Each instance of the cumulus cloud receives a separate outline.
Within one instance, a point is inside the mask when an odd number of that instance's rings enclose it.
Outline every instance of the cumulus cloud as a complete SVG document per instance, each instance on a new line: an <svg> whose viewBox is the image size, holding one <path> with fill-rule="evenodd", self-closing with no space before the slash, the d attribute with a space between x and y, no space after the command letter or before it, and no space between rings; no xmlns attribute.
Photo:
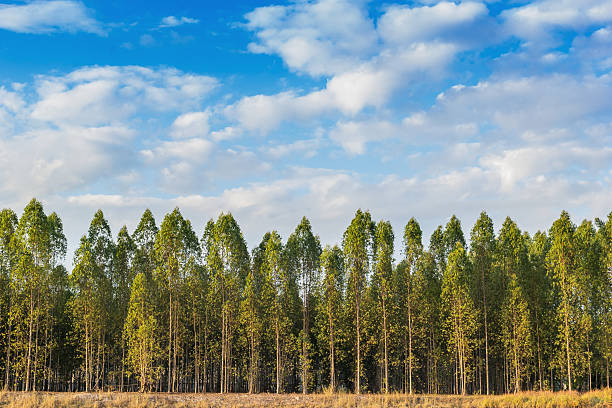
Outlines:
<svg viewBox="0 0 612 408"><path fill-rule="evenodd" d="M316 76L334 74L346 71L373 54L376 49L377 37L374 25L361 6L360 2L341 0L323 0L315 2L301 2L288 6L278 6L260 7L245 15L246 27L255 33L257 41L249 44L249 50L256 53L279 54L290 69Z"/></svg>
<svg viewBox="0 0 612 408"><path fill-rule="evenodd" d="M256 40L247 47L251 52L279 55L291 70L317 77L327 77L325 87L306 93L296 90L286 91L271 95L257 95L245 97L226 109L226 114L246 129L267 133L276 128L285 120L305 120L336 113L351 117L369 108L379 109L386 105L394 93L406 88L425 72L434 77L443 71L458 52L465 48L465 40L455 35L470 23L487 16L487 7L479 3L456 4L452 3L441 3L435 6L390 6L376 22L370 18L361 2L347 2L343 0L321 0L290 5L258 8L246 15L246 27L254 33Z"/></svg>
<svg viewBox="0 0 612 408"><path fill-rule="evenodd" d="M87 125L100 125L127 118L143 110L162 111L180 110L198 106L209 92L217 86L217 80L207 76L187 74L173 68L155 69L136 66L105 66L82 68L63 76L40 76L37 80L36 88L39 99L33 106L31 115L33 119L57 123L67 123Z"/></svg>
<svg viewBox="0 0 612 408"><path fill-rule="evenodd" d="M518 7L512 8L503 12L501 17L505 20L506 28L509 33L532 42L532 45L539 46L547 45L552 35L549 29L558 27L562 28L583 30L594 24L608 23L612 21L612 6L608 0L540 0Z"/></svg>
<svg viewBox="0 0 612 408"><path fill-rule="evenodd" d="M182 114L176 118L172 125L171 136L175 138L184 138L200 136L206 136L209 132L209 125L208 123L210 114L207 110L206 112L191 112Z"/></svg>
<svg viewBox="0 0 612 408"><path fill-rule="evenodd" d="M384 41L391 44L407 44L434 40L455 41L459 38L467 40L467 35L482 34L481 32L475 33L475 22L486 25L488 21L484 21L489 15L486 5L476 2L463 2L459 4L443 1L431 6L413 7L398 5L391 5L378 21L377 30ZM490 29L488 33L494 35L494 30ZM478 41L487 41L482 36Z"/></svg>
<svg viewBox="0 0 612 408"><path fill-rule="evenodd" d="M185 16L179 17L172 16L168 16L163 18L158 28L165 28L174 27L186 24L193 24L200 23L198 19L186 17Z"/></svg>
<svg viewBox="0 0 612 408"><path fill-rule="evenodd" d="M85 32L100 35L107 35L101 24L91 16L91 12L79 1L65 0L53 0L51 1L36 1L25 4L0 4L0 28L20 33L29 33L33 34L50 33L62 31L69 32Z"/></svg>
<svg viewBox="0 0 612 408"><path fill-rule="evenodd" d="M293 90L271 95L258 95L245 97L225 109L226 116L238 122L248 130L255 130L266 133L278 127L283 121L294 120L307 120L331 113L340 113L346 116L354 116L367 108L380 108L384 106L394 91L401 87L402 81L428 70L433 74L451 58L455 50L451 44L416 44L399 53L383 55L377 60L363 65L341 74L336 75L327 80L325 88L301 95Z"/></svg>
<svg viewBox="0 0 612 408"><path fill-rule="evenodd" d="M192 108L201 108L203 98L218 84L214 78L189 74L170 68L157 69L134 66L120 67L107 66L82 68L64 75L39 75L33 83L8 89L0 87L0 194L5 197L19 197L32 194L58 194L75 189L87 189L94 185L112 184L114 189L128 188L131 183L142 178L147 163L138 146L143 144L153 145L149 150L153 152L163 151L163 160L156 161L151 165L163 167L171 156L178 160L203 160L211 150L213 142L194 138L197 132L208 132L205 113ZM166 140L164 133L156 137L147 134L147 121L159 121L158 116L168 114L177 118L167 131L178 141Z"/></svg>
<svg viewBox="0 0 612 408"><path fill-rule="evenodd" d="M347 122L338 122L335 127L330 133L330 138L341 146L348 153L352 155L361 155L365 153L365 147L368 142L379 141L393 137L399 137L401 131L398 127L387 121L366 121L360 122L351 121Z"/></svg>

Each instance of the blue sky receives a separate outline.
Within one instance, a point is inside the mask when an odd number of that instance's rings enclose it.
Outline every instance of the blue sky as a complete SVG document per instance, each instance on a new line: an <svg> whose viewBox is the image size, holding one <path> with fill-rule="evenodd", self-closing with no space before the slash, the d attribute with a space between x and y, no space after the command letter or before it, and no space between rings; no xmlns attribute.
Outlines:
<svg viewBox="0 0 612 408"><path fill-rule="evenodd" d="M144 209L150 206L158 219L177 205L200 233L205 220L229 210L237 217L250 246L254 246L266 230L277 229L285 238L305 214L324 243L337 243L356 208L370 209L376 219L391 219L399 241L403 227L412 215L421 222L426 236L454 213L461 218L466 235L481 210L486 210L499 226L507 214L532 233L547 226L566 208L576 219L604 217L612 208L612 0L470 1L458 2L432 1L392 2L330 0L282 2L264 1L60 1L4 2L0 5L0 205L20 211L33 195L62 216L72 250L96 209L102 208L116 233L124 223L132 230Z"/></svg>

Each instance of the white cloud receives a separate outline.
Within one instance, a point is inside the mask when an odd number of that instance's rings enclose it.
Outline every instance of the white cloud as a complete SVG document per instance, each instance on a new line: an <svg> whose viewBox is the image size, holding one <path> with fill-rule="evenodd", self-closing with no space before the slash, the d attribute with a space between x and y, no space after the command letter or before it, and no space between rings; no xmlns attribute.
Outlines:
<svg viewBox="0 0 612 408"><path fill-rule="evenodd" d="M379 141L390 138L401 136L401 129L389 122L384 121L358 122L350 121L348 122L338 122L335 127L330 133L330 138L341 146L348 153L352 155L363 155L366 151L366 145L368 142Z"/></svg>
<svg viewBox="0 0 612 408"><path fill-rule="evenodd" d="M362 2L347 2L343 0L322 0L291 5L258 8L246 15L248 29L255 32L257 41L249 45L249 51L257 53L278 54L290 69L313 76L327 76L325 87L308 92L292 90L270 95L256 95L243 98L225 110L226 115L248 130L266 133L276 128L284 121L296 120L301 121L337 113L352 117L369 108L380 109L385 106L393 94L408 87L426 71L430 78L439 75L462 47L455 43L455 36L449 34L448 27L458 27L486 14L486 7L476 3L457 6L451 3L430 7L403 8L398 6L389 8L379 20L378 30L384 31L380 38L374 22L367 14ZM407 13L416 13L416 19L425 21L424 15L431 20L426 24L428 32L420 36L400 32L404 25L401 21Z"/></svg>
<svg viewBox="0 0 612 408"><path fill-rule="evenodd" d="M203 98L218 84L214 78L189 74L170 68L153 69L134 66L122 67L85 67L61 76L46 75L37 77L34 83L13 87L14 92L0 86L0 194L4 197L19 197L31 195L59 194L77 189L89 190L92 185L110 185L113 190L129 190L152 170L154 174L172 166L181 166L180 161L196 162L199 169L214 147L214 142L194 137L208 134L207 111L200 111ZM148 157L137 152L148 149L157 160L144 160ZM166 120L163 116L176 117L174 124L158 125ZM166 140L170 135L181 140ZM162 129L168 129L167 135Z"/></svg>
<svg viewBox="0 0 612 408"><path fill-rule="evenodd" d="M114 66L82 68L64 76L40 76L37 81L37 90L40 100L33 105L31 115L33 119L51 122L58 124L67 123L97 126L128 118L138 112L145 110L160 112L198 107L204 98L217 84L217 79L206 76L187 74L175 69L167 68L157 70L135 66L118 67Z"/></svg>
<svg viewBox="0 0 612 408"><path fill-rule="evenodd" d="M121 126L88 127L74 126L67 126L59 130L45 129L33 130L8 139L0 138L0 192L4 197L19 197L32 194L45 195L80 188L86 188L97 181L122 173L135 158L131 145L136 133L132 130Z"/></svg>
<svg viewBox="0 0 612 408"><path fill-rule="evenodd" d="M333 113L340 113L346 116L354 116L367 108L382 108L394 92L406 86L410 79L426 71L433 75L451 59L455 51L451 44L429 44L419 43L407 48L403 52L381 55L379 59L371 63L366 63L352 70L334 76L327 81L325 88L301 95L293 91L284 92L273 95L258 95L245 97L225 109L226 116L238 122L247 130L257 130L264 134L278 127L283 121L294 120L302 121Z"/></svg>
<svg viewBox="0 0 612 408"><path fill-rule="evenodd" d="M275 159L279 159L295 153L300 153L305 157L310 158L315 156L322 145L322 139L320 135L312 139L307 139L297 140L291 143L285 144L272 142L270 145L262 149L267 155Z"/></svg>
<svg viewBox="0 0 612 408"><path fill-rule="evenodd" d="M51 1L36 1L25 4L0 4L0 28L21 33L50 33L62 31L73 32L81 31L101 35L106 35L102 25L92 17L90 12L80 1L64 0L53 0Z"/></svg>
<svg viewBox="0 0 612 408"><path fill-rule="evenodd" d="M480 134L480 138L486 141L496 138L499 143L515 143L524 141L549 140L561 141L582 136L584 129L595 124L608 113L608 102L612 97L612 78L604 76L598 77L591 76L577 77L566 75L553 74L549 75L518 78L492 78L481 82L473 86L455 86L439 95L434 106L428 112L419 112L404 121L410 132L422 139L444 141L469 138ZM474 133L477 129L483 133Z"/></svg>
<svg viewBox="0 0 612 408"><path fill-rule="evenodd" d="M582 30L594 24L606 23L612 21L612 7L608 0L541 0L507 10L502 13L508 32L522 38L532 41L532 45L540 46L545 45L550 41L550 29L558 27Z"/></svg>
<svg viewBox="0 0 612 408"><path fill-rule="evenodd" d="M442 39L449 40L453 37L465 36L469 31L474 30L473 22L489 15L487 8L483 3L473 2L464 2L457 4L450 2L442 1L432 6L412 7L397 5L391 5L381 17L378 22L377 29L384 41L393 44L405 44Z"/></svg>
<svg viewBox="0 0 612 408"><path fill-rule="evenodd" d="M574 143L565 143L554 146L542 145L531 147L525 147L504 151L500 154L493 154L483 157L480 161L484 167L496 172L501 181L500 187L502 191L512 191L518 182L524 182L529 179L546 179L552 174L566 173L568 167L589 170L593 176L598 177L597 172L605 168L612 158L612 148L584 147Z"/></svg>
<svg viewBox="0 0 612 408"><path fill-rule="evenodd" d="M364 11L359 2L340 0L323 0L315 2L301 2L288 6L275 6L258 8L246 15L248 29L254 31L258 41L249 45L249 50L256 53L279 54L290 69L316 76L340 73L350 69L371 55L376 49L377 37L373 23Z"/></svg>
<svg viewBox="0 0 612 408"><path fill-rule="evenodd" d="M209 132L209 126L208 121L211 114L207 111L202 112L193 112L185 113L176 118L176 119L172 125L171 136L175 138L187 138L199 136L206 136Z"/></svg>
<svg viewBox="0 0 612 408"><path fill-rule="evenodd" d="M186 24L193 24L200 23L198 19L186 17L185 16L179 17L172 16L168 16L163 18L158 28L163 28L174 27Z"/></svg>

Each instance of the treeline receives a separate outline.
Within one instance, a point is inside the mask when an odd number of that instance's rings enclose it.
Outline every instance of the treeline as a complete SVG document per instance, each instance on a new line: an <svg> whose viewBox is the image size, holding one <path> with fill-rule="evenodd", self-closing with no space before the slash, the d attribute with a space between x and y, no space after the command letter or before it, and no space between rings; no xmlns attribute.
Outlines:
<svg viewBox="0 0 612 408"><path fill-rule="evenodd" d="M372 220L370 213L358 210L342 237L341 246L323 247L305 217L285 242L276 231L268 232L250 254L236 220L228 213L208 222L199 236L177 208L165 216L159 227L148 209L132 233L123 226L115 239L101 210L96 212L74 255L72 272L65 269L66 242L60 218L54 213L46 216L42 204L33 198L19 219L10 208L0 211L0 364L3 389L18 390L86 391L101 390L192 392L311 392L343 389L358 393L399 391L409 393L504 393L526 390L592 389L609 386L609 362L612 356L612 212L607 219L575 225L564 211L548 231L529 236L507 217L497 234L492 221L483 211L471 230L468 247L460 222L455 216L434 231L426 247L418 221L410 219L402 232L403 248L394 250L395 234L389 222Z"/></svg>

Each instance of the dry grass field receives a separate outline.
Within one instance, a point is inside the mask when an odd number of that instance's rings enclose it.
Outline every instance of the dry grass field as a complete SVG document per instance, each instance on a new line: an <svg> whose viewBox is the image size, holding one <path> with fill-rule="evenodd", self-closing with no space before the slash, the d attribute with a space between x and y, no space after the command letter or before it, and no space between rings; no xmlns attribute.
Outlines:
<svg viewBox="0 0 612 408"><path fill-rule="evenodd" d="M8 392L0 393L0 407L21 408L39 407L44 408L60 407L113 408L145 408L170 407L174 408L207 407L263 407L267 408L282 407L344 408L355 407L371 408L376 407L434 407L495 408L507 407L518 408L529 407L540 408L573 407L612 407L612 389L584 393L570 392L530 392L517 394L496 396L481 396L421 395L407 396L402 394L380 395L366 395L336 394L332 395L320 394L306 395L290 394L286 395L260 394L253 395L245 394L171 394L105 393L18 393Z"/></svg>

